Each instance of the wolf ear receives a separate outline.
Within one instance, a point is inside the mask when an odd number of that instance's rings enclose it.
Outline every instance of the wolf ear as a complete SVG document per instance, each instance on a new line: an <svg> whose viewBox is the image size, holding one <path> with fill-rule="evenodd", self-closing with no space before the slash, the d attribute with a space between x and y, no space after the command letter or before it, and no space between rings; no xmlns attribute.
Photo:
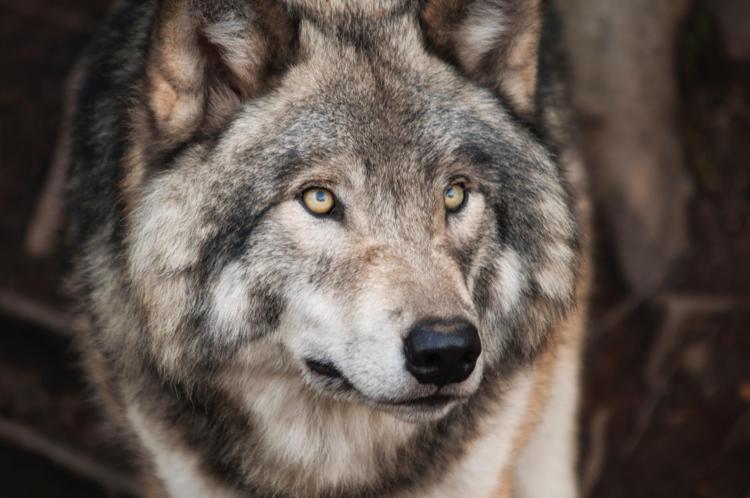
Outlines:
<svg viewBox="0 0 750 498"><path fill-rule="evenodd" d="M426 0L421 11L421 18L427 42L439 54L459 67L465 75L482 85L494 90L504 97L517 113L524 115L533 114L538 65L538 52L542 26L543 9L542 0Z"/></svg>
<svg viewBox="0 0 750 498"><path fill-rule="evenodd" d="M273 0L161 0L152 33L152 42L146 66L148 104L159 137L169 143L176 143L189 138L195 131L216 129L245 100L262 94L267 89L274 74L279 72L289 58L294 46L295 28L281 5Z"/></svg>

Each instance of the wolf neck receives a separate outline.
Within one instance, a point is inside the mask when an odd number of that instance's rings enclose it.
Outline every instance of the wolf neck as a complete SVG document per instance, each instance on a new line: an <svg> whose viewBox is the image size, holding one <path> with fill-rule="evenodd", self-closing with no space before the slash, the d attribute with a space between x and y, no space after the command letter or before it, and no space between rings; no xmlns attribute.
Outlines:
<svg viewBox="0 0 750 498"><path fill-rule="evenodd" d="M495 379L486 383L465 408L459 408L437 423L412 424L357 404L331 400L313 393L294 377L258 374L240 382L222 383L206 392L185 393L173 398L176 386L170 386L166 394L158 384L144 384L142 392L130 394L139 400L126 414L154 463L156 474L162 479L169 496L184 498L222 498L275 496L279 498L370 496L386 498L454 498L492 496L511 451L515 432L521 423L530 385L526 373L504 386ZM189 440L199 434L201 444L197 446Z"/></svg>
<svg viewBox="0 0 750 498"><path fill-rule="evenodd" d="M288 378L270 378L243 388L243 398L257 425L258 444L268 461L282 462L305 482L292 496L380 496L384 498L409 497L442 498L472 496L480 497L489 496L496 487L513 442L512 435L520 422L529 384L525 374L516 378L513 399L504 399L503 389L486 388L477 395L468 410L457 409L439 423L413 424L357 404L331 400L313 394L301 383L290 382Z"/></svg>
<svg viewBox="0 0 750 498"><path fill-rule="evenodd" d="M259 427L260 443L270 455L299 469L311 469L317 482L311 483L313 488L330 489L340 487L359 486L377 479L379 467L387 460L395 458L399 448L406 444L419 430L420 426L398 420L391 416L356 404L330 400L313 394L300 383L291 382L287 379L272 378L256 384L245 392L245 400Z"/></svg>

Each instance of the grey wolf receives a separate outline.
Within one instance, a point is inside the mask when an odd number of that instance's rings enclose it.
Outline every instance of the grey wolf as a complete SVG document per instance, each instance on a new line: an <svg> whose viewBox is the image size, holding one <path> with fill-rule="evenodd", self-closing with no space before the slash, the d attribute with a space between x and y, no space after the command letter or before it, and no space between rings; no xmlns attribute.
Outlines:
<svg viewBox="0 0 750 498"><path fill-rule="evenodd" d="M69 286L78 306L78 349L100 400L138 459L147 497L575 497L575 420L580 337L586 306L586 203L582 171L567 132L564 90L556 70L559 51L551 8L536 0L215 0L121 1L83 59L71 134L67 243L73 258Z"/></svg>

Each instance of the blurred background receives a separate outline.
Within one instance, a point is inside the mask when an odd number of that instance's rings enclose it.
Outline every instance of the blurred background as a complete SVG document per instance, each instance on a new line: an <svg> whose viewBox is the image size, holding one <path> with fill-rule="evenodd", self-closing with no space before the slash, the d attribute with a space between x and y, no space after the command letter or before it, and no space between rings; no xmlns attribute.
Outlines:
<svg viewBox="0 0 750 498"><path fill-rule="evenodd" d="M750 0L556 0L564 18L579 139L591 173L591 186L596 205L596 273L583 376L584 392L580 425L582 489L586 497L695 497L750 498L750 48ZM109 2L92 0L0 0L0 496L5 498L134 496L127 459L110 435L106 422L97 416L71 347L70 320L59 284L64 265L55 236L62 210L53 193L61 180L53 171L59 128L64 117L63 86L74 61L106 13Z"/></svg>

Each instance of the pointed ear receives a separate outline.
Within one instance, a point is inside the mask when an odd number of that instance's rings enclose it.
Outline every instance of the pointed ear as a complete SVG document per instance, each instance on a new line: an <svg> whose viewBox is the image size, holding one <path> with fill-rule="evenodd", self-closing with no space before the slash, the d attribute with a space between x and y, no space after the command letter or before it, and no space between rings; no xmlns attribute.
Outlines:
<svg viewBox="0 0 750 498"><path fill-rule="evenodd" d="M238 108L243 100L258 96L268 89L271 79L288 61L294 46L295 28L280 3L272 0L161 0L152 32L152 41L146 65L146 95L157 133L162 142L174 144L186 139L196 132L214 129Z"/></svg>
<svg viewBox="0 0 750 498"><path fill-rule="evenodd" d="M502 95L519 114L526 115L533 114L538 65L538 52L542 26L543 10L542 0L427 0L423 5L421 16L427 42L441 55L456 65L470 78Z"/></svg>

